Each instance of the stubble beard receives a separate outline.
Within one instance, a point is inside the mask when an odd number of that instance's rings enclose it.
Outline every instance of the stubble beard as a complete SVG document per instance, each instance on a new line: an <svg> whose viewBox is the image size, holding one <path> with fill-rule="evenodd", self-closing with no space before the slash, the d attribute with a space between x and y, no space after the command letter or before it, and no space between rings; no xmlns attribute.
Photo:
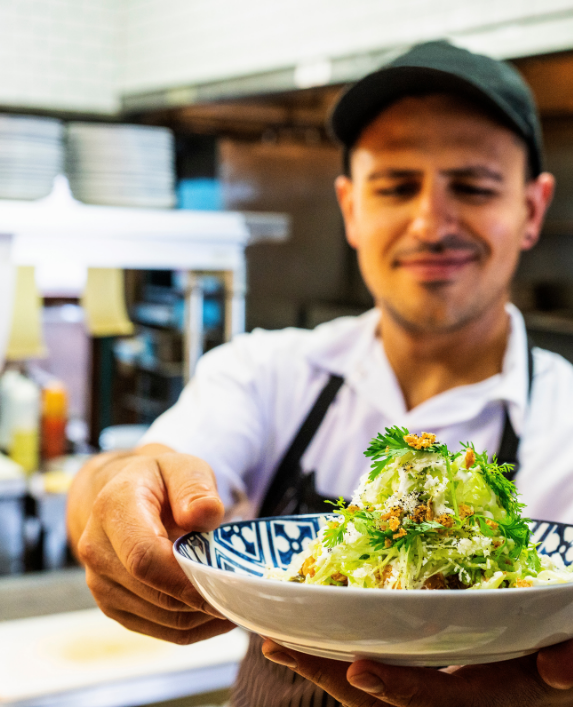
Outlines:
<svg viewBox="0 0 573 707"><path fill-rule="evenodd" d="M482 317L502 300L505 304L509 299L509 291L507 287L501 286L487 298L481 297L476 297L465 303L458 305L448 302L447 289L448 283L429 283L423 286L429 293L430 303L418 305L415 309L402 306L400 302L393 298L378 297L375 302L385 315L390 316L396 324L412 335L438 335L458 332Z"/></svg>

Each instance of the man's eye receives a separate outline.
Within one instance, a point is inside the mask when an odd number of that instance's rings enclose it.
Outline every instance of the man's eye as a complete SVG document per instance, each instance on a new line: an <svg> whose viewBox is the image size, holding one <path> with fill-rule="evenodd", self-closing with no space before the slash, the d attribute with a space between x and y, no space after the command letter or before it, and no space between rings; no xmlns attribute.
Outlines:
<svg viewBox="0 0 573 707"><path fill-rule="evenodd" d="M376 193L381 196L400 197L406 197L411 196L417 193L419 189L418 185L414 183L400 183L402 184L397 184L390 187L381 187L376 189Z"/></svg>
<svg viewBox="0 0 573 707"><path fill-rule="evenodd" d="M461 195L479 197L485 198L495 196L496 192L491 188L476 186L477 185L467 184L462 183L460 184L453 184L452 190L456 193Z"/></svg>

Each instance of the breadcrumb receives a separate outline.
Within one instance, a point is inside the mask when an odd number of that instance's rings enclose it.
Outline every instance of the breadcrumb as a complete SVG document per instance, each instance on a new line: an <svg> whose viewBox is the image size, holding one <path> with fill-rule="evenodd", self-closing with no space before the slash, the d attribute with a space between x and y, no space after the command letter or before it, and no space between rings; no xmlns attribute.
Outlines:
<svg viewBox="0 0 573 707"><path fill-rule="evenodd" d="M460 518L464 519L473 515L474 513L473 509L469 506L465 504L460 504L458 509Z"/></svg>
<svg viewBox="0 0 573 707"><path fill-rule="evenodd" d="M302 565L299 573L304 576L308 576L312 577L316 574L316 570L313 565L315 564L315 557L311 556L306 559Z"/></svg>
<svg viewBox="0 0 573 707"><path fill-rule="evenodd" d="M475 453L472 448L467 447L466 452L464 459L464 465L466 469L470 469L474 464L476 459L475 454Z"/></svg>
<svg viewBox="0 0 573 707"><path fill-rule="evenodd" d="M426 449L436 442L436 435L431 433L423 432L421 436L412 433L404 436L403 438L406 443L410 446L418 450Z"/></svg>
<svg viewBox="0 0 573 707"><path fill-rule="evenodd" d="M399 519L395 517L391 517L388 522L388 526L392 531L396 531L400 526L400 524L401 524Z"/></svg>
<svg viewBox="0 0 573 707"><path fill-rule="evenodd" d="M436 522L440 523L442 525L447 528L449 528L453 527L454 523L454 517L448 514L443 514L436 518Z"/></svg>

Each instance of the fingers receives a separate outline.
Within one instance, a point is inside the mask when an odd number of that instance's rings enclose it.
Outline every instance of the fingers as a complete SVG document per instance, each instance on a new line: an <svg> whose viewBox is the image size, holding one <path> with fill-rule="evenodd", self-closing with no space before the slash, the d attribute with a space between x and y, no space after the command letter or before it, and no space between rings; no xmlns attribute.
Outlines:
<svg viewBox="0 0 573 707"><path fill-rule="evenodd" d="M526 705L568 705L573 703L573 692L554 690L543 682L537 672L535 655L519 659L484 665L467 666L450 670L441 670L395 666L363 660L354 663L346 670L347 664L309 656L284 648L267 639L263 645L263 652L269 659L289 667L321 687L347 707L380 707L385 704L400 707L520 707Z"/></svg>
<svg viewBox="0 0 573 707"><path fill-rule="evenodd" d="M157 460L166 485L171 509L175 523L182 528L189 530L206 531L215 529L222 522L224 514L224 506L218 494L214 475L208 464L200 459L189 455L177 454L162 454Z"/></svg>
<svg viewBox="0 0 573 707"><path fill-rule="evenodd" d="M86 568L86 580L102 611L128 628L178 643L187 643L230 630L235 627L207 603L184 574L173 555L170 533L181 534L185 531L180 522L196 522L198 528L218 523L222 508L209 466L189 456L162 452L156 459L143 455L128 458L116 475L109 480L97 496L78 546L78 553ZM171 507L178 503L179 513Z"/></svg>
<svg viewBox="0 0 573 707"><path fill-rule="evenodd" d="M537 667L541 677L547 685L559 690L568 690L573 688L573 641L568 641L541 650L537 657Z"/></svg>
<svg viewBox="0 0 573 707"><path fill-rule="evenodd" d="M191 629L176 629L162 626L139 616L125 612L118 612L113 618L130 630L173 643L181 645L187 645L223 634L232 630L237 627L229 621L216 619L212 619L203 624Z"/></svg>
<svg viewBox="0 0 573 707"><path fill-rule="evenodd" d="M98 496L78 549L86 564L99 574L109 577L122 584L144 598L152 600L144 587L135 588L134 581L178 600L197 610L204 610L205 602L184 574L173 556L172 546L161 518L169 507L169 501L162 474L154 460L142 457L128 464L122 474L113 479Z"/></svg>
<svg viewBox="0 0 573 707"><path fill-rule="evenodd" d="M373 696L367 695L362 691L351 686L346 678L348 663L320 658L296 652L285 648L275 643L270 639L266 639L262 647L263 655L272 661L288 667L317 685L347 707L382 707L385 703Z"/></svg>
<svg viewBox="0 0 573 707"><path fill-rule="evenodd" d="M173 556L173 549L162 522L161 516L168 502L166 491L156 464L153 460L141 458L126 468L122 474L111 480L98 496L83 534L78 544L78 552L83 563L90 571L91 589L100 605L109 605L110 597L106 595L107 587L102 588L95 577L107 578L125 587L139 597L161 608L171 608L173 601L181 603L196 611L205 611L217 617L221 615L209 606L184 574Z"/></svg>
<svg viewBox="0 0 573 707"><path fill-rule="evenodd" d="M347 676L350 684L376 696L395 707L465 707L507 707L529 705L555 705L560 703L555 701L551 690L543 684L535 668L535 655L519 659L484 665L465 666L451 672L431 669L391 666L371 661L358 661L349 668Z"/></svg>
<svg viewBox="0 0 573 707"><path fill-rule="evenodd" d="M184 630L194 628L213 619L213 617L199 611L194 611L185 605L165 595L157 594L157 598L153 597L154 601L149 601L119 584L104 577L94 576L89 570L86 577L88 585L96 597L100 608L108 617L116 619L120 613L132 613L162 626ZM169 606L169 601L173 601L173 605Z"/></svg>

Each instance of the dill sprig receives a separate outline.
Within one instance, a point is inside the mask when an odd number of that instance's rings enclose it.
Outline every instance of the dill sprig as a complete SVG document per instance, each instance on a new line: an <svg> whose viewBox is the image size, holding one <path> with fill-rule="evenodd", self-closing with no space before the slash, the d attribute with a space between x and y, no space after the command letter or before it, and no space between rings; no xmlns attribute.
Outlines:
<svg viewBox="0 0 573 707"><path fill-rule="evenodd" d="M450 455L446 445L435 443L427 446L421 450L417 450L408 443L404 438L411 434L407 428L401 428L397 426L394 426L385 428L385 434L380 433L372 440L368 449L364 452L365 456L373 458L369 479L371 482L378 476L387 464L394 460L403 456L407 453L416 453L417 451L425 453L430 452L438 453L444 455Z"/></svg>
<svg viewBox="0 0 573 707"><path fill-rule="evenodd" d="M475 451L474 445L470 443L460 444L466 450L471 449L475 456L475 461L474 465L479 465L481 474L485 482L498 498L501 505L505 510L510 518L519 518L521 514L521 510L525 505L517 501L518 493L515 484L505 476L505 472L511 471L512 466L508 464L498 465L495 455L490 463L486 452L479 454Z"/></svg>

